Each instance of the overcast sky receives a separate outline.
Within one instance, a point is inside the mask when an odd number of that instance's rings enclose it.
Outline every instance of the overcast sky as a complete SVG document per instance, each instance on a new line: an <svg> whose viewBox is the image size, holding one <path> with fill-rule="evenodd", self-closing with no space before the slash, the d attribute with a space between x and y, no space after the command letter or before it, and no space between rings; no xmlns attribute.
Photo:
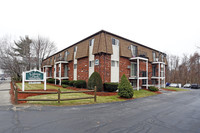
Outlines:
<svg viewBox="0 0 200 133"><path fill-rule="evenodd" d="M20 36L28 35L32 37L39 35L46 37L55 42L59 51L77 42L86 37L103 29L110 32L121 36L169 54L173 54L181 56L183 53L190 54L196 51L200 52L200 50L196 49L196 46L200 46L200 0L119 0L62 0L0 0L0 37L7 35L9 35L18 40Z"/></svg>

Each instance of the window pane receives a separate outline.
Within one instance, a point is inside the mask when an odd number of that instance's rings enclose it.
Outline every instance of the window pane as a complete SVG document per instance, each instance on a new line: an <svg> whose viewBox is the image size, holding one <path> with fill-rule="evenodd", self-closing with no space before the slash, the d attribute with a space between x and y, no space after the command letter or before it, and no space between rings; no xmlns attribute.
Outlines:
<svg viewBox="0 0 200 133"><path fill-rule="evenodd" d="M112 38L112 44L115 45L115 40L116 39Z"/></svg>
<svg viewBox="0 0 200 133"><path fill-rule="evenodd" d="M111 62L111 66L114 67L115 67L115 61L112 60Z"/></svg>
<svg viewBox="0 0 200 133"><path fill-rule="evenodd" d="M74 47L74 52L76 52L77 46Z"/></svg>
<svg viewBox="0 0 200 133"><path fill-rule="evenodd" d="M74 64L74 69L77 69L77 64Z"/></svg>
<svg viewBox="0 0 200 133"><path fill-rule="evenodd" d="M120 62L116 61L116 66L119 67L119 63Z"/></svg>
<svg viewBox="0 0 200 133"><path fill-rule="evenodd" d="M94 42L94 39L91 39L89 42L89 46L93 46Z"/></svg>
<svg viewBox="0 0 200 133"><path fill-rule="evenodd" d="M67 61L67 57L68 53L66 50L65 55L65 61Z"/></svg>
<svg viewBox="0 0 200 133"><path fill-rule="evenodd" d="M135 57L137 56L137 46L131 45L132 47L131 51L132 49L132 56Z"/></svg>
<svg viewBox="0 0 200 133"><path fill-rule="evenodd" d="M68 73L67 75L68 71L68 67L69 66L65 65L64 73L64 77L68 77Z"/></svg>
<svg viewBox="0 0 200 133"><path fill-rule="evenodd" d="M157 53L153 52L153 61L156 61L156 54Z"/></svg>

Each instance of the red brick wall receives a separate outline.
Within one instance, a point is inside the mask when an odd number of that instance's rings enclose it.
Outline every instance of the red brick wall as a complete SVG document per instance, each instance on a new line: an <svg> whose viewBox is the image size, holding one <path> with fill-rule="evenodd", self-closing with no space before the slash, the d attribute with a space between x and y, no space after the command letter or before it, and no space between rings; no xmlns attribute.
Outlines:
<svg viewBox="0 0 200 133"><path fill-rule="evenodd" d="M68 74L69 80L73 80L73 61L70 61L68 64Z"/></svg>
<svg viewBox="0 0 200 133"><path fill-rule="evenodd" d="M102 53L100 54L95 55L95 60L98 59L99 61L99 65L95 65L95 71L99 73L102 79L103 84L105 82L110 82L111 80L111 55L106 54Z"/></svg>
<svg viewBox="0 0 200 133"><path fill-rule="evenodd" d="M124 57L120 57L119 64L119 81L121 81L121 78L124 73L127 78L128 80L130 76L130 68L127 67L131 65L131 63L129 59Z"/></svg>
<svg viewBox="0 0 200 133"><path fill-rule="evenodd" d="M89 69L89 61L88 57L84 57L86 58L81 58L77 60L77 80L86 80L86 83L88 81Z"/></svg>
<svg viewBox="0 0 200 133"><path fill-rule="evenodd" d="M52 78L54 78L54 65L52 65Z"/></svg>

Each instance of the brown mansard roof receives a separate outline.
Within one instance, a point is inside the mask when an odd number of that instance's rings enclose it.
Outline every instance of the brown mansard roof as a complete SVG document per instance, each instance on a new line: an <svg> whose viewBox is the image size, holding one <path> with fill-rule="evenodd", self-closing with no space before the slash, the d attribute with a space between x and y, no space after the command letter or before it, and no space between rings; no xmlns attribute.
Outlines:
<svg viewBox="0 0 200 133"><path fill-rule="evenodd" d="M52 55L45 59L43 60L46 60L52 57L57 54L65 51L68 50L69 54L67 58L69 58L66 60L70 61L73 60L73 56L74 46L77 45L78 47L77 51L76 58L80 58L88 56L89 49L89 39L95 36L96 36L94 43L93 52L93 54L102 53L100 52L105 53L112 54L112 43L111 38L106 35L109 35L114 36L118 38L143 47L163 54L166 54L157 50L141 44L128 39L117 35L104 30L102 30L98 32L70 46ZM120 55L123 56L127 57L131 57L131 52L129 49L127 52L128 46L131 44L122 43L123 45L120 45ZM87 39L88 41L86 41ZM119 43L121 44L121 42Z"/></svg>

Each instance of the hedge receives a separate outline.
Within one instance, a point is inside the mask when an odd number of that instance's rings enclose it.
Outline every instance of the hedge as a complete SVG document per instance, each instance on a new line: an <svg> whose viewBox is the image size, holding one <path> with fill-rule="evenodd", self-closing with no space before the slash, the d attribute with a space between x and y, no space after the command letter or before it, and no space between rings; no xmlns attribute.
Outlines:
<svg viewBox="0 0 200 133"><path fill-rule="evenodd" d="M67 80L62 80L61 82L61 86L62 84L66 85L69 85L69 82L71 81Z"/></svg>
<svg viewBox="0 0 200 133"><path fill-rule="evenodd" d="M118 88L118 83L104 83L104 91L111 92L115 92Z"/></svg>
<svg viewBox="0 0 200 133"><path fill-rule="evenodd" d="M154 86L150 86L148 88L150 91L154 91L155 92L160 90Z"/></svg>
<svg viewBox="0 0 200 133"><path fill-rule="evenodd" d="M74 84L76 81L75 80L71 80L70 82L69 80L69 85L72 86L74 86Z"/></svg>
<svg viewBox="0 0 200 133"><path fill-rule="evenodd" d="M73 85L75 86L73 87L80 88L86 88L86 81L84 80L78 80L76 81L75 81Z"/></svg>
<svg viewBox="0 0 200 133"><path fill-rule="evenodd" d="M62 84L63 89L64 88L67 88L69 86L65 84Z"/></svg>
<svg viewBox="0 0 200 133"><path fill-rule="evenodd" d="M49 78L48 80L47 78L47 83L55 84L53 83L55 83L55 79L53 78ZM56 84L59 84L59 80L57 78L56 80Z"/></svg>

